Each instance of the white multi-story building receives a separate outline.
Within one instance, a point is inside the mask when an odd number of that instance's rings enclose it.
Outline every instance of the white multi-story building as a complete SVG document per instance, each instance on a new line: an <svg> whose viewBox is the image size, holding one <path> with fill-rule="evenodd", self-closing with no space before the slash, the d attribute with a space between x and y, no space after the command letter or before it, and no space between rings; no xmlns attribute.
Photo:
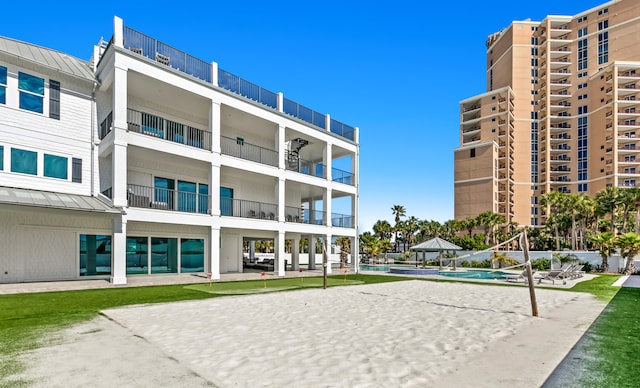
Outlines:
<svg viewBox="0 0 640 388"><path fill-rule="evenodd" d="M116 16L112 40L95 47L91 62L86 62L52 50L0 37L0 264L0 282L12 282L107 277L115 284L125 284L127 276L175 273L204 273L216 279L223 273L244 271L243 252L257 240L273 241L275 256L271 269L279 276L299 268L301 245L306 247L309 269L322 260L317 243L327 247L338 238L348 238L352 247L357 247L358 159L358 130L218 68L217 63L207 63L130 28Z"/></svg>

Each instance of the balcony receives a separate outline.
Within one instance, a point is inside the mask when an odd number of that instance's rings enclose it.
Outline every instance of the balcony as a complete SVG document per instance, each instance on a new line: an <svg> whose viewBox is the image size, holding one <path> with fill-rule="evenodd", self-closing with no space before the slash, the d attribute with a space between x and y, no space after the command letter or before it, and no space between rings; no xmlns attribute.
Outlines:
<svg viewBox="0 0 640 388"><path fill-rule="evenodd" d="M156 187L151 187L133 184L128 184L127 198L129 207L146 208L190 213L209 214L209 201L210 199L208 194L200 194L193 192L181 191Z"/></svg>
<svg viewBox="0 0 640 388"><path fill-rule="evenodd" d="M278 165L278 152L274 150L269 149L248 143L240 138L233 139L225 136L221 136L221 150L222 154L239 158L259 163L277 167Z"/></svg>
<svg viewBox="0 0 640 388"><path fill-rule="evenodd" d="M306 209L299 207L285 206L285 221L290 222L307 224L316 225L326 225L325 218L325 212L320 210L312 210Z"/></svg>
<svg viewBox="0 0 640 388"><path fill-rule="evenodd" d="M211 150L211 133L207 131L202 130L166 119L162 117L143 112L141 112L131 109L127 109L127 122L129 131L138 133L176 143L200 149Z"/></svg>
<svg viewBox="0 0 640 388"><path fill-rule="evenodd" d="M199 59L129 27L123 25L123 44L124 48L138 55L143 56L176 71L184 73L210 84L213 82L211 63ZM231 92L264 105L270 108L277 109L277 94L243 79L219 68L218 69L218 86ZM326 115L316 112L293 101L285 98L281 111L320 128L326 130ZM342 123L331 118L329 131L351 141L355 140L355 128ZM111 39L109 45L113 44Z"/></svg>
<svg viewBox="0 0 640 388"><path fill-rule="evenodd" d="M350 172L335 168L332 168L332 181L349 185L355 185L354 178L353 174Z"/></svg>
<svg viewBox="0 0 640 388"><path fill-rule="evenodd" d="M278 209L278 205L276 204L265 203L240 199L221 197L220 200L220 216L247 218L259 219L264 220L277 220Z"/></svg>
<svg viewBox="0 0 640 388"><path fill-rule="evenodd" d="M285 162L287 170L294 171L304 174L321 178L326 178L326 168L325 164L308 161L298 157L298 155L292 152L287 152L285 156L287 157Z"/></svg>
<svg viewBox="0 0 640 388"><path fill-rule="evenodd" d="M331 224L333 227L350 228L354 228L355 226L355 219L353 216L349 215L340 214L336 213L332 213L331 220Z"/></svg>

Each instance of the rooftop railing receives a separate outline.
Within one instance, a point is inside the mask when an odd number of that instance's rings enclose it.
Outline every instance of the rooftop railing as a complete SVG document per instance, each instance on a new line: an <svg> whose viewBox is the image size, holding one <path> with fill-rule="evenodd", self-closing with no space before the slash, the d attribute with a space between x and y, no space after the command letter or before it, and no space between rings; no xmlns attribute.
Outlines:
<svg viewBox="0 0 640 388"><path fill-rule="evenodd" d="M315 125L321 128L326 129L326 115L322 114L284 97L283 106L283 112L291 115L302 120Z"/></svg>
<svg viewBox="0 0 640 388"><path fill-rule="evenodd" d="M131 50L150 59L166 65L210 83L212 79L211 76L211 65L208 63L190 55L184 52L128 27L124 26L123 31L124 48Z"/></svg>
<svg viewBox="0 0 640 388"><path fill-rule="evenodd" d="M331 132L338 135L346 138L353 141L354 139L354 133L355 131L353 127L349 126L331 118L330 128Z"/></svg>
<svg viewBox="0 0 640 388"><path fill-rule="evenodd" d="M218 82L219 86L240 95L261 103L274 109L277 109L277 94L241 78L220 68L218 71Z"/></svg>
<svg viewBox="0 0 640 388"><path fill-rule="evenodd" d="M274 150L269 149L248 143L239 137L235 139L223 136L221 136L221 152L223 154L277 167L278 165L278 152Z"/></svg>

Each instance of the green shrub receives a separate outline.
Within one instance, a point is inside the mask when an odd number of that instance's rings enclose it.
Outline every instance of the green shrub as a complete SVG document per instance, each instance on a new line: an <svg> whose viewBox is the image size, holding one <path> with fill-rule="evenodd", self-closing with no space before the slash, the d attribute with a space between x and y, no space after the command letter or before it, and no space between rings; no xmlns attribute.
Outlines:
<svg viewBox="0 0 640 388"><path fill-rule="evenodd" d="M540 271L549 270L551 267L551 260L547 258L540 258L538 259L532 260L531 263L532 268Z"/></svg>

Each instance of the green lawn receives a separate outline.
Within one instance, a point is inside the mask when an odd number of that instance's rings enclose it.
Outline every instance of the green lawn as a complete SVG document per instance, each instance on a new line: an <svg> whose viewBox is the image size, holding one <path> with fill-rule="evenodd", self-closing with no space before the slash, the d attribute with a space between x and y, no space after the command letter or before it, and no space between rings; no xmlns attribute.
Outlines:
<svg viewBox="0 0 640 388"><path fill-rule="evenodd" d="M225 295L269 292L322 286L322 277L271 279L265 282L261 280L188 285L153 286L130 288L117 288L41 293L0 295L0 386L28 386L27 382L7 381L8 377L21 371L24 366L17 360L20 353L39 346L39 340L53 331L97 316L100 310L127 305L170 302L221 297ZM640 289L616 288L611 286L619 276L605 275L578 284L568 291L588 292L609 303L606 309L589 330L576 349L573 362L564 362L558 373L565 376L562 386L640 386L640 379L636 370L629 366L636 365L638 344L637 330L640 323ZM410 280L411 278L380 275L359 275L351 274L346 277L339 275L328 277L328 286L377 283ZM579 367L584 373L572 373Z"/></svg>

